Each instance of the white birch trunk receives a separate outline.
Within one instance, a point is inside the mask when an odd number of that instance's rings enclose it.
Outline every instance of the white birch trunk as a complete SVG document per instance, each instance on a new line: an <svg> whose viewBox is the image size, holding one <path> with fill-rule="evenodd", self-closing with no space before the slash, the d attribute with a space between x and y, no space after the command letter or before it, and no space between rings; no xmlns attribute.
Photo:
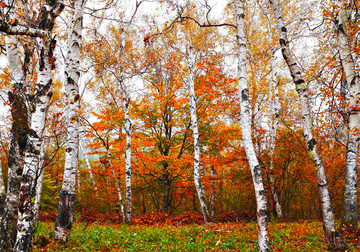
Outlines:
<svg viewBox="0 0 360 252"><path fill-rule="evenodd" d="M271 71L270 92L271 97L270 106L271 127L270 140L270 166L269 164L270 178L271 189L273 204L277 217L282 218L283 214L282 213L281 207L275 188L275 179L273 171L274 155L276 137L278 124L279 110L280 110L279 97L277 77L277 73L275 63L275 50L272 50L271 55L271 63L272 67Z"/></svg>
<svg viewBox="0 0 360 252"><path fill-rule="evenodd" d="M263 185L262 170L257 159L251 135L252 131L251 128L251 124L249 100L249 92L247 84L246 67L246 44L245 25L244 0L235 0L235 5L237 29L237 41L239 48L238 63L239 85L240 99L241 119L240 117L241 124L243 143L251 171L253 180L257 205L258 239L259 243L258 247L259 251L269 251L268 224L268 218L266 196Z"/></svg>
<svg viewBox="0 0 360 252"><path fill-rule="evenodd" d="M79 110L80 102L79 97L80 61L82 38L84 8L87 0L74 0L70 2L74 5L74 11L71 22L71 27L69 28L68 35L67 54L65 60L65 69L64 73L65 77L65 92L67 108L66 106L67 130L68 128L67 137L65 163L62 188L61 187L58 212L53 236L57 239L66 242L70 233L72 227L75 201L75 188L76 172L78 168L79 136Z"/></svg>
<svg viewBox="0 0 360 252"><path fill-rule="evenodd" d="M40 159L39 169L37 174L35 190L35 194L34 211L34 215L33 226L36 226L38 222L39 218L39 214L41 195L43 182L44 172L44 166L45 158L44 153L44 149L42 146L41 150Z"/></svg>
<svg viewBox="0 0 360 252"><path fill-rule="evenodd" d="M116 175L114 167L111 160L111 156L110 151L108 146L106 147L107 151L107 154L108 162L110 166L112 174L114 180L118 195L120 205L123 219L124 224L126 221L126 215L125 211L124 204L121 191L120 184Z"/></svg>
<svg viewBox="0 0 360 252"><path fill-rule="evenodd" d="M90 179L92 184L97 198L99 198L98 191L93 175L91 166L89 160L87 156L87 153L85 152L83 147L81 143L79 143L80 147L81 150L84 156L86 163L87 168L89 171Z"/></svg>
<svg viewBox="0 0 360 252"><path fill-rule="evenodd" d="M282 53L290 71L294 83L295 83L301 106L302 120L305 141L307 146L308 154L313 163L316 173L322 207L324 228L325 236L329 245L334 248L343 248L345 245L335 230L335 224L329 191L328 186L327 178L321 157L317 150L315 138L313 136L312 123L309 94L309 90L307 85L303 79L301 74L301 70L297 63L295 58L293 55L289 46L289 42L287 36L287 31L282 17L282 13L278 1L274 0L269 0L273 10L280 39L279 38Z"/></svg>
<svg viewBox="0 0 360 252"><path fill-rule="evenodd" d="M47 112L52 94L51 90L52 86L52 78L51 74L52 62L52 56L53 52L51 48L52 41L47 38L43 38L41 42L41 51L42 51L39 62L39 75L34 97L31 106L31 126L28 139L29 143L25 155L21 186L20 185L19 205L17 229L18 229L14 251L31 251L32 235L32 227L34 216L33 201L33 197L35 197L35 184L36 176L40 169L41 159L40 161L43 142L43 133L45 128ZM46 6L50 10L50 6Z"/></svg>
<svg viewBox="0 0 360 252"><path fill-rule="evenodd" d="M195 67L196 57L192 47L189 47L189 54L187 64L189 72L188 77L189 81L190 97L189 101L190 109L191 122L193 131L194 147L194 178L195 186L199 200L205 224L209 221L209 216L208 209L205 202L205 193L201 185L200 180L200 156L199 139L198 124L196 112L197 108L197 104L194 85L195 81Z"/></svg>
<svg viewBox="0 0 360 252"><path fill-rule="evenodd" d="M18 210L18 205L21 177L23 170L25 153L29 128L29 123L27 107L27 102L25 96L25 77L21 61L19 55L18 40L13 36L5 36L5 43L8 63L11 69L11 82L13 90L9 92L9 99L11 107L11 113L13 121L11 131L11 138L8 161L8 177L7 192L4 211L2 215L0 229L0 248L2 248L6 251L12 249L16 241ZM10 19L14 18L14 8L7 9L3 10L8 13ZM5 2L8 7L13 1L7 0ZM28 66L24 65L25 70Z"/></svg>
<svg viewBox="0 0 360 252"><path fill-rule="evenodd" d="M129 114L129 98L126 96L125 87L123 87L122 101L124 112L125 119L125 123L124 127L126 135L126 143L125 162L126 172L125 170L126 192L126 221L127 223L131 223L132 201L132 196L131 175L132 171L131 170L131 137L132 125Z"/></svg>
<svg viewBox="0 0 360 252"><path fill-rule="evenodd" d="M337 35L339 51L342 66L346 76L346 83L349 89L349 105L348 109L349 115L347 133L346 156L346 160L345 167L346 171L345 180L344 207L345 212L343 222L346 226L347 230L351 232L355 232L358 226L357 215L357 155L359 147L359 137L358 128L360 124L360 113L359 106L357 103L360 99L360 78L355 69L355 63L351 52L348 29L349 19L347 11L343 6L342 2L338 1L337 2L341 9L338 16L337 25Z"/></svg>

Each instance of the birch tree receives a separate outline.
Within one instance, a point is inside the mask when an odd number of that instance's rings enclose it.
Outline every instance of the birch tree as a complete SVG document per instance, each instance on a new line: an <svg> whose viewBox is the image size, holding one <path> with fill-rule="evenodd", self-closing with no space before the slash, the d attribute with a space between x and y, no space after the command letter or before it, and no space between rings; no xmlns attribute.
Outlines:
<svg viewBox="0 0 360 252"><path fill-rule="evenodd" d="M126 135L126 140L125 161L125 172L126 194L126 222L131 223L132 201L132 197L131 176L131 138L132 124L129 113L129 102L130 98L128 97L124 87L121 88L123 88L122 97L122 102L124 113L124 127Z"/></svg>
<svg viewBox="0 0 360 252"><path fill-rule="evenodd" d="M274 155L276 136L278 126L280 105L279 102L279 94L277 78L277 74L275 62L275 47L271 52L271 70L270 93L271 97L270 100L270 117L271 121L270 126L271 126L270 141L270 163L269 167L270 175L270 182L271 192L273 203L275 210L277 216L281 218L283 216L281 207L276 190L275 185L275 179L273 171L274 163Z"/></svg>
<svg viewBox="0 0 360 252"><path fill-rule="evenodd" d="M354 5L345 6L341 1L336 1L337 8L339 8L338 15L334 15L334 21L336 28L336 33L338 44L340 59L345 75L346 84L349 89L348 123L347 128L346 158L345 167L346 171L345 180L344 207L345 212L343 221L348 231L355 232L358 226L357 213L357 155L359 147L359 134L358 130L360 123L360 112L359 108L360 92L360 78L355 68L356 64L354 58L351 44L349 28L350 24L350 17L348 13L353 12Z"/></svg>
<svg viewBox="0 0 360 252"><path fill-rule="evenodd" d="M327 242L332 249L342 249L346 246L341 239L340 235L335 230L335 224L328 185L327 178L322 159L317 149L317 143L314 137L312 127L311 106L310 108L309 88L302 76L301 70L290 48L287 33L287 29L283 21L281 8L277 0L269 0L274 13L277 29L279 36L279 40L283 57L289 69L299 97L301 108L303 132L309 156L313 164L315 169L321 202L322 206L323 226Z"/></svg>
<svg viewBox="0 0 360 252"><path fill-rule="evenodd" d="M0 246L4 248L4 250L12 248L15 243L16 237L16 232L19 193L21 180L21 176L23 171L25 150L26 150L27 138L30 126L28 119L27 102L25 89L26 85L24 70L26 71L27 65L22 66L17 43L17 38L14 36L6 36L5 41L7 59L12 73L11 80L12 90L8 93L11 109L10 109L13 122L11 128L11 136L8 163L8 181L7 192L4 211L1 225ZM14 8L6 8L10 20L15 18ZM13 1L6 1L6 6L11 6L16 3ZM6 26L6 24L2 24L2 26ZM4 32L1 28L0 30Z"/></svg>
<svg viewBox="0 0 360 252"><path fill-rule="evenodd" d="M209 221L209 214L207 206L205 202L205 193L204 189L201 185L200 180L200 157L199 136L198 123L196 111L197 109L197 97L196 99L194 84L195 84L196 70L197 70L195 66L196 62L196 52L194 52L195 49L190 45L188 54L188 58L186 62L188 69L188 81L190 97L189 102L190 107L190 111L191 123L193 131L194 147L194 180L195 186L200 204L205 224Z"/></svg>
<svg viewBox="0 0 360 252"><path fill-rule="evenodd" d="M237 36L237 43L239 47L238 56L239 91L240 95L240 104L241 116L240 120L242 132L243 143L248 161L250 167L254 185L257 208L258 238L258 249L261 251L269 251L268 224L268 218L266 196L263 183L262 170L257 159L251 135L251 125L249 101L249 92L247 84L246 67L246 44L245 25L244 0L235 0L234 5L236 14Z"/></svg>
<svg viewBox="0 0 360 252"><path fill-rule="evenodd" d="M9 177L8 192L4 217L2 223L0 245L4 250L12 250L16 239L14 251L29 251L31 247L33 211L33 204L31 199L34 195L34 191L36 175L42 142L42 135L45 124L47 110L51 96L51 88L52 84L51 73L53 58L53 50L56 42L52 39L51 32L54 26L54 20L61 12L64 7L63 3L60 1L45 2L41 9L37 23L32 26L18 23L14 15L15 5L15 1L7 2L8 11L6 12L9 16L0 22L0 31L10 35L23 35L29 37L38 37L40 42L39 74L36 87L33 95L25 93L28 88L25 82L25 74L34 48L29 48L25 47L24 68L19 57L18 49L16 40L10 37L7 45L9 56L9 63L12 67L14 77L14 94L10 91L9 96L10 102L15 109L12 110L13 120L12 135L13 133L12 146L9 155ZM27 13L29 6L27 2L23 6L24 13ZM17 221L17 228L14 226Z"/></svg>
<svg viewBox="0 0 360 252"><path fill-rule="evenodd" d="M66 242L72 226L73 220L75 200L75 186L76 172L78 168L79 136L79 112L80 102L79 98L80 58L82 41L82 35L84 10L87 0L74 0L70 3L74 6L74 10L68 34L67 54L65 60L64 80L66 101L67 132L66 153L62 189L61 187L58 211L54 232L54 238Z"/></svg>

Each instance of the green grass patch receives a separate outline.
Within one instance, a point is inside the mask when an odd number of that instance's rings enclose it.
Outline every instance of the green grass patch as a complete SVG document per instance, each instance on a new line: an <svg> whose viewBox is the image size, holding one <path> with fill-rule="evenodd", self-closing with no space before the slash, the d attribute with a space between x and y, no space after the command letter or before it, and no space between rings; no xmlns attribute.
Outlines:
<svg viewBox="0 0 360 252"><path fill-rule="evenodd" d="M156 226L108 225L95 223L88 225L85 223L76 223L73 228L68 242L64 244L56 242L49 238L54 226L53 223L47 223L41 222L35 230L33 251L75 251L200 251L257 251L257 236L256 223L221 224L203 225L171 226L172 225ZM319 222L308 222L289 223L269 223L269 230L270 243L272 251L326 251L326 245L323 237L322 224Z"/></svg>

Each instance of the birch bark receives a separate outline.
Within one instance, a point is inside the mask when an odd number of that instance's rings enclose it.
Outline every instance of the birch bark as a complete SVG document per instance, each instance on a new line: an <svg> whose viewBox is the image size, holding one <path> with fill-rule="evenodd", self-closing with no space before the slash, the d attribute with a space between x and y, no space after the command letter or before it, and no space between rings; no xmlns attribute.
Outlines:
<svg viewBox="0 0 360 252"><path fill-rule="evenodd" d="M240 118L242 133L243 143L251 171L253 180L257 205L258 240L259 242L258 247L259 251L269 251L268 224L268 218L266 196L263 185L262 170L257 159L251 135L251 124L249 100L249 92L247 84L246 67L246 44L245 25L244 0L235 0L234 4L236 13L237 35L237 43L239 47L238 64L239 84L240 100L241 118Z"/></svg>
<svg viewBox="0 0 360 252"><path fill-rule="evenodd" d="M343 248L346 246L341 239L337 232L335 232L335 224L329 191L327 179L322 159L317 150L317 143L313 135L312 126L312 122L309 95L309 90L307 85L302 77L301 70L294 57L289 46L289 42L287 36L287 31L282 16L282 12L277 0L269 0L274 13L277 28L279 35L279 39L281 50L294 82L295 83L301 106L302 120L301 118L304 132L304 138L307 146L308 154L314 165L317 179L322 206L323 218L324 225L323 225L325 236L330 247L336 249Z"/></svg>
<svg viewBox="0 0 360 252"><path fill-rule="evenodd" d="M272 77L270 83L270 92L271 96L270 107L271 127L270 140L270 166L269 164L270 177L271 191L273 203L277 217L281 218L283 216L277 193L275 187L275 179L273 171L274 161L274 155L276 136L277 132L279 112L280 108L279 99L279 95L277 77L277 73L275 63L275 50L272 50L271 55L271 68L272 66L271 73Z"/></svg>
<svg viewBox="0 0 360 252"><path fill-rule="evenodd" d="M61 189L58 209L58 213L53 234L56 239L66 242L70 233L72 227L75 201L75 188L76 172L78 168L79 136L79 117L78 113L80 104L79 88L80 68L80 58L82 38L83 21L84 9L86 4L86 0L72 0L71 3L74 7L74 12L72 17L71 26L68 33L67 55L65 61L65 69L64 73L65 77L65 93L67 106L66 110L67 123L68 127L66 149L65 163L62 188Z"/></svg>
<svg viewBox="0 0 360 252"><path fill-rule="evenodd" d="M39 218L39 213L41 196L42 188L44 173L44 161L45 163L44 149L45 148L41 147L40 161L39 166L39 171L37 172L36 179L35 194L34 211L34 215L33 226L36 226L38 222Z"/></svg>
<svg viewBox="0 0 360 252"><path fill-rule="evenodd" d="M7 57L11 70L12 74L11 78L13 90L8 93L9 97L13 122L11 130L11 138L8 162L8 177L7 194L5 202L5 207L1 225L0 246L4 251L12 249L16 241L18 208L19 193L20 191L21 176L23 171L25 154L27 142L27 137L30 125L28 119L27 103L25 95L25 77L21 68L21 62L19 57L16 37L5 37ZM12 10L8 15L12 16Z"/></svg>
<svg viewBox="0 0 360 252"><path fill-rule="evenodd" d="M360 112L359 108L360 94L360 78L355 69L355 63L352 54L350 44L348 27L349 25L349 16L341 1L337 1L337 5L341 8L339 12L337 20L334 20L336 25L336 31L341 62L346 76L346 84L349 89L349 104L348 111L349 115L347 129L346 159L345 166L346 171L345 180L344 207L345 212L343 222L346 225L347 231L354 232L356 231L358 226L357 213L357 155L359 147L359 135L358 128L360 124Z"/></svg>
<svg viewBox="0 0 360 252"><path fill-rule="evenodd" d="M187 63L189 74L188 72L189 85L190 97L189 101L190 109L191 122L193 131L194 147L194 178L195 186L200 204L205 224L209 221L209 216L208 209L205 202L205 193L201 185L200 178L200 156L199 137L197 116L196 112L197 108L197 102L196 98L194 85L195 81L195 70L196 56L193 48L190 45Z"/></svg>
<svg viewBox="0 0 360 252"><path fill-rule="evenodd" d="M25 93L26 82L23 69L28 68L25 64L23 68L19 55L18 40L13 36L6 36L5 42L7 57L12 74L11 79L13 90L8 93L10 103L13 122L11 130L11 138L8 162L8 177L7 194L5 202L5 207L1 221L0 247L5 250L12 249L16 239L16 231L18 208L18 203L21 179L24 163L24 157L26 148L28 131L29 131L29 124L26 98ZM6 8L10 19L14 17L14 8ZM15 3L9 0L5 2L8 7Z"/></svg>
<svg viewBox="0 0 360 252"><path fill-rule="evenodd" d="M121 209L123 220L124 224L126 221L126 214L123 200L121 191L120 184L116 175L114 167L111 160L111 155L108 144L107 146L106 144L107 154L108 162L110 166L113 178L114 178L115 185L117 190L119 201Z"/></svg>
<svg viewBox="0 0 360 252"><path fill-rule="evenodd" d="M127 223L131 223L132 201L131 175L132 171L131 170L131 135L132 125L129 114L129 99L126 94L125 89L125 87L123 87L122 102L124 111L125 123L124 127L126 135L126 143L125 162L126 172L125 170L126 192L126 221Z"/></svg>

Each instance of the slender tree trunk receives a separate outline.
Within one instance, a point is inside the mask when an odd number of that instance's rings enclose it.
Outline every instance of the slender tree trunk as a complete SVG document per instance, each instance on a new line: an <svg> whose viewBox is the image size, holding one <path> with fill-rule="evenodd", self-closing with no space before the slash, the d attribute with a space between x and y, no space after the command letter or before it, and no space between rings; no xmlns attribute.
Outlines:
<svg viewBox="0 0 360 252"><path fill-rule="evenodd" d="M235 0L235 5L237 29L237 41L239 48L238 72L239 76L240 107L241 111L241 124L243 143L249 164L251 170L254 186L257 205L258 240L259 242L258 249L261 251L269 251L268 224L268 218L266 196L263 185L262 170L257 159L251 135L252 130L251 129L250 108L249 103L249 92L247 84L246 67L246 44L245 25L244 2L243 0Z"/></svg>
<svg viewBox="0 0 360 252"><path fill-rule="evenodd" d="M211 216L213 220L215 217L215 205L216 207L215 200L215 180L216 172L213 166L211 166L211 187L210 200L211 212Z"/></svg>
<svg viewBox="0 0 360 252"><path fill-rule="evenodd" d="M275 67L275 50L272 50L271 55L271 62L272 68L271 72L272 76L270 84L270 92L271 96L270 107L271 127L270 140L270 163L269 167L271 191L273 203L277 217L282 218L283 215L281 207L275 187L275 179L273 170L274 162L274 155L276 136L278 124L279 110L280 110L279 97L278 89L277 74Z"/></svg>
<svg viewBox="0 0 360 252"><path fill-rule="evenodd" d="M44 172L44 161L45 163L44 149L45 148L41 147L40 162L39 166L39 170L36 176L35 196L34 209L34 215L33 226L36 226L38 223L39 217L39 213L41 196L43 180Z"/></svg>
<svg viewBox="0 0 360 252"><path fill-rule="evenodd" d="M350 46L348 27L349 23L349 18L346 10L343 6L342 2L338 1L339 8L341 8L338 16L338 20L334 22L337 27L337 37L341 62L346 77L345 80L349 90L349 105L348 110L349 114L347 136L345 170L346 168L345 183L344 206L345 212L343 222L349 232L355 232L358 226L357 213L357 155L359 147L359 137L358 128L360 124L360 112L358 102L360 99L360 78L355 69L355 65Z"/></svg>
<svg viewBox="0 0 360 252"><path fill-rule="evenodd" d="M71 2L74 7L74 11L71 22L71 26L68 33L67 55L65 61L65 87L67 107L66 106L67 127L68 131L67 136L65 163L62 188L61 189L58 209L58 213L53 234L56 239L66 242L70 233L72 227L75 204L75 186L76 172L78 168L79 136L79 102L79 90L80 66L80 59L81 49L84 8L87 0L72 0Z"/></svg>
<svg viewBox="0 0 360 252"><path fill-rule="evenodd" d="M124 90L122 100L124 112L125 120L125 124L124 126L126 134L126 143L125 162L126 172L125 170L126 192L126 222L131 223L132 201L132 197L131 176L131 135L132 125L129 114L129 100L127 96L126 97L125 87L123 87Z"/></svg>
<svg viewBox="0 0 360 252"><path fill-rule="evenodd" d="M323 226L326 239L331 249L343 248L346 246L341 239L337 232L335 232L335 224L328 186L327 178L321 156L318 152L316 147L317 143L313 136L312 126L312 122L308 87L302 77L300 68L296 62L294 55L292 54L287 36L287 30L282 18L282 13L277 0L269 0L273 10L280 39L279 38L282 54L287 64L296 87L299 97L301 106L302 120L305 141L307 146L308 154L313 163L315 169L321 202L322 204L323 220L324 224Z"/></svg>
<svg viewBox="0 0 360 252"><path fill-rule="evenodd" d="M188 78L189 78L190 99L189 99L191 122L193 131L194 147L194 178L195 186L200 204L205 224L209 221L209 214L208 209L205 202L205 193L201 185L200 178L200 154L199 139L198 124L196 112L197 108L197 102L194 85L195 81L195 60L196 62L194 49L190 45L189 51L189 55L187 64L189 72Z"/></svg>
<svg viewBox="0 0 360 252"><path fill-rule="evenodd" d="M169 174L167 170L168 168L168 164L164 164L166 165L163 165L165 172L163 175L163 180L164 192L162 202L162 210L163 212L167 212L169 211L170 203L170 196L171 182L169 178Z"/></svg>
<svg viewBox="0 0 360 252"><path fill-rule="evenodd" d="M89 171L90 179L92 184L97 198L99 198L98 191L93 175L91 166L89 160L87 156L87 153L85 152L83 147L81 143L79 143L80 147L81 150L84 156L86 163L87 168Z"/></svg>
<svg viewBox="0 0 360 252"><path fill-rule="evenodd" d="M110 151L108 146L106 147L107 151L107 154L108 162L110 166L112 174L114 180L118 195L120 205L123 219L124 224L126 221L126 215L125 211L124 204L121 191L120 184L116 175L114 167L111 160L111 156Z"/></svg>

